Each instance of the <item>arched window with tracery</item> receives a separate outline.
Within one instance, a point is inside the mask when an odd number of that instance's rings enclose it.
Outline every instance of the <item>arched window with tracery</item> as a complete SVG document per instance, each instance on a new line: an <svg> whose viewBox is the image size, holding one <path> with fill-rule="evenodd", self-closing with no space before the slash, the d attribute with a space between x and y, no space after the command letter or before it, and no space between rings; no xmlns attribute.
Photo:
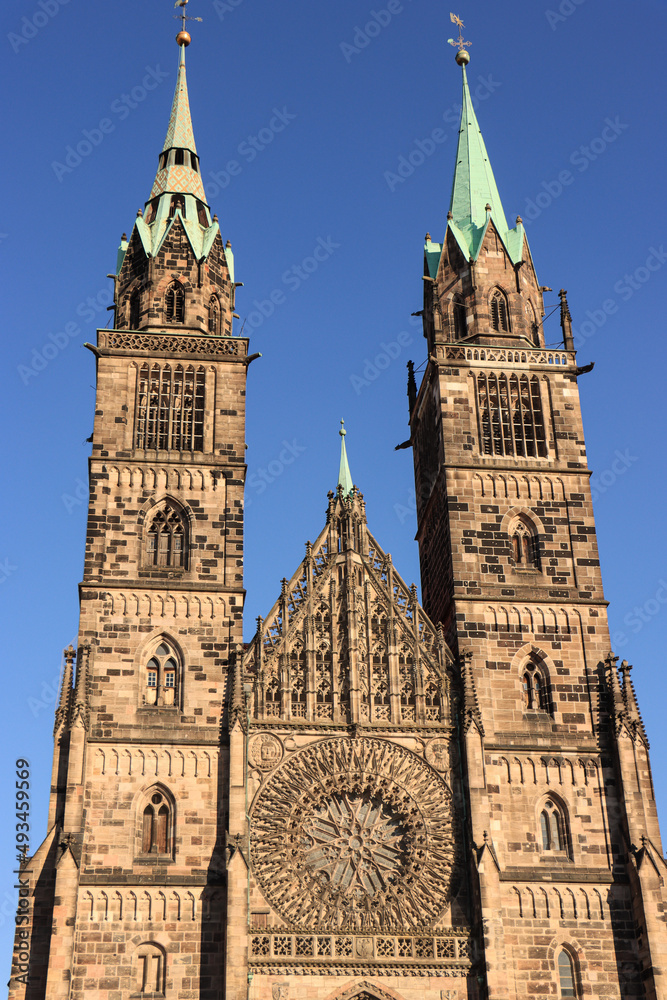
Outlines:
<svg viewBox="0 0 667 1000"><path fill-rule="evenodd" d="M141 843L140 854L148 855L168 856L172 854L174 817L173 803L164 790L159 787L155 787L146 794L141 815Z"/></svg>
<svg viewBox="0 0 667 1000"><path fill-rule="evenodd" d="M577 994L576 989L576 980L574 964L572 957L567 950L563 949L558 953L557 965L560 993L560 998L576 998Z"/></svg>
<svg viewBox="0 0 667 1000"><path fill-rule="evenodd" d="M148 567L186 569L188 564L188 541L187 524L182 514L171 503L165 503L152 515L146 530L146 563Z"/></svg>
<svg viewBox="0 0 667 1000"><path fill-rule="evenodd" d="M537 532L533 524L520 516L510 527L509 534L511 549L511 557L514 568L522 570L527 569L539 569L539 542Z"/></svg>
<svg viewBox="0 0 667 1000"><path fill-rule="evenodd" d="M168 287L165 293L164 308L166 322L180 324L184 323L185 315L185 293L183 287L180 282L174 281Z"/></svg>
<svg viewBox="0 0 667 1000"><path fill-rule="evenodd" d="M220 308L218 299L215 295L210 297L208 308L208 330L210 334L218 335L220 331Z"/></svg>
<svg viewBox="0 0 667 1000"><path fill-rule="evenodd" d="M147 450L203 451L204 443L205 374L203 367L162 365L145 363L141 366L137 384L135 434L135 448Z"/></svg>
<svg viewBox="0 0 667 1000"><path fill-rule="evenodd" d="M540 826L540 838L542 852L569 853L569 839L566 819L562 807L550 796L545 802L540 812L539 820Z"/></svg>
<svg viewBox="0 0 667 1000"><path fill-rule="evenodd" d="M530 710L549 712L551 707L550 703L549 688L544 674L538 665L532 660L525 665L522 677L522 688L525 707Z"/></svg>
<svg viewBox="0 0 667 1000"><path fill-rule="evenodd" d="M178 706L180 699L180 680L181 674L179 657L166 641L161 641L146 663L143 705L150 706L172 707Z"/></svg>
<svg viewBox="0 0 667 1000"><path fill-rule="evenodd" d="M509 311L506 295L499 289L495 289L491 296L490 304L491 324L494 330L505 333L510 333Z"/></svg>
<svg viewBox="0 0 667 1000"><path fill-rule="evenodd" d="M483 455L496 456L515 455L525 457L547 457L545 428L539 382L536 376L530 377L491 373L479 373L476 382L477 401L480 437L480 449Z"/></svg>

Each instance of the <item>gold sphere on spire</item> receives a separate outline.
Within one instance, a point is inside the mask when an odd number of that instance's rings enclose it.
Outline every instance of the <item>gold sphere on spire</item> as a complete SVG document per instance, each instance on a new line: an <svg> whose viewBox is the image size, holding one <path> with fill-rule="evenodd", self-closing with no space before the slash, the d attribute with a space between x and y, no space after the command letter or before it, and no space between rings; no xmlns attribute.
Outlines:
<svg viewBox="0 0 667 1000"><path fill-rule="evenodd" d="M178 45L186 47L190 44L191 40L190 34L187 31L183 30L177 34L176 39Z"/></svg>
<svg viewBox="0 0 667 1000"><path fill-rule="evenodd" d="M467 65L470 61L470 54L464 49L459 49L456 54L455 59L458 65L461 66Z"/></svg>

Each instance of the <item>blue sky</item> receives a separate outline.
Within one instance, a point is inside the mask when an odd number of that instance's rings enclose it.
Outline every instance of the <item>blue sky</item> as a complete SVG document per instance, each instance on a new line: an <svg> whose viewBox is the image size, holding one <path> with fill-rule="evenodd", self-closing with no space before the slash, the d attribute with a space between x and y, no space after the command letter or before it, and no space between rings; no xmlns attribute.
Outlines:
<svg viewBox="0 0 667 1000"><path fill-rule="evenodd" d="M365 494L370 528L408 583L419 580L410 451L392 451L407 436L406 361L424 361L424 340L409 314L421 308L423 234L442 238L451 187L461 82L447 39L453 32L446 7L423 0L276 4L260 0L192 0L190 13L204 17L187 52L190 101L208 201L233 245L241 288L236 301L254 350L264 354L248 371L247 637L258 614L264 615L323 523L327 491L335 485L339 451L338 424L345 417L352 477ZM87 438L92 431L94 359L81 345L107 323L116 247L149 193L167 125L177 63L172 3L165 0L84 4L77 0L20 0L5 16L5 199L0 239L4 278L5 422L4 536L0 553L0 597L6 617L4 711L0 765L8 802L12 801L15 758L32 760L33 849L45 834L54 700L63 649L76 635L86 516ZM663 820L667 824L667 738L664 727L667 566L665 559L664 335L665 239L664 180L665 2L636 0L631 12L617 0L536 0L530 4L507 0L457 7L472 43L469 81L508 220L523 215L540 281L554 289L545 301L556 306L558 288L567 288L582 363L597 362L580 384L603 571L616 652L635 664L634 679L652 745L654 777ZM0 834L6 866L0 874L0 942L10 963L14 814L9 806ZM557 313L545 325L548 341L559 341ZM314 270L308 260L324 242L329 254ZM271 292L284 293L271 312Z"/></svg>

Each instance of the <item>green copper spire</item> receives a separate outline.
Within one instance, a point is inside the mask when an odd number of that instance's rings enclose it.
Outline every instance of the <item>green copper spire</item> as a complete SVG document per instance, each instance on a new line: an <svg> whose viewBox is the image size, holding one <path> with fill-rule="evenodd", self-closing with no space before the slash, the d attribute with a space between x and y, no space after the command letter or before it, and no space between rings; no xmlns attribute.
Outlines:
<svg viewBox="0 0 667 1000"><path fill-rule="evenodd" d="M462 109L455 169L450 206L454 221L463 232L472 235L486 226L488 211L486 206L490 205L491 214L496 225L505 233L508 228L503 208L485 145L473 106L468 84L465 65L462 64L463 86Z"/></svg>
<svg viewBox="0 0 667 1000"><path fill-rule="evenodd" d="M344 420L341 420L341 429L339 433L341 437L341 454L338 481L337 485L341 487L345 496L349 496L353 487L353 483L350 471L346 450L345 440L346 432L344 428Z"/></svg>
<svg viewBox="0 0 667 1000"><path fill-rule="evenodd" d="M177 79L166 138L159 159L157 171L149 199L136 224L147 255L155 257L176 219L180 220L197 259L201 261L207 257L219 229L217 216L211 217L204 190L191 119L185 68L185 47L190 44L190 35L183 30L176 38L179 48L179 58ZM186 7L182 2L176 6Z"/></svg>
<svg viewBox="0 0 667 1000"><path fill-rule="evenodd" d="M489 158L473 106L466 74L466 64L470 59L466 50L457 54L457 62L461 65L463 80L462 108L455 168L448 218L448 225L466 258L476 260L490 221L492 221L513 262L517 263L522 259L524 230L519 219L514 229L509 229ZM426 251L433 253L438 245L432 244Z"/></svg>

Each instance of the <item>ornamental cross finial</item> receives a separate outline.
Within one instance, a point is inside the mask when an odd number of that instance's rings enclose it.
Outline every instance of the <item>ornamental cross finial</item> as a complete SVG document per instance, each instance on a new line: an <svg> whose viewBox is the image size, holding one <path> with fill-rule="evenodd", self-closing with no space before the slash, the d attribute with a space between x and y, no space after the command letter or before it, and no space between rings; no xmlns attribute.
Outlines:
<svg viewBox="0 0 667 1000"><path fill-rule="evenodd" d="M450 20L459 27L459 34L458 39L448 39L449 44L457 48L459 52L465 52L466 48L471 46L472 43L463 40L462 30L464 26L464 24L460 18L454 13L450 13Z"/></svg>
<svg viewBox="0 0 667 1000"><path fill-rule="evenodd" d="M190 20L195 21L202 22L202 17L191 17L186 14L186 10L189 0L176 0L174 7L176 8L181 7L181 13L177 15L174 15L175 19L180 19L182 22L182 31L186 31L186 21Z"/></svg>

